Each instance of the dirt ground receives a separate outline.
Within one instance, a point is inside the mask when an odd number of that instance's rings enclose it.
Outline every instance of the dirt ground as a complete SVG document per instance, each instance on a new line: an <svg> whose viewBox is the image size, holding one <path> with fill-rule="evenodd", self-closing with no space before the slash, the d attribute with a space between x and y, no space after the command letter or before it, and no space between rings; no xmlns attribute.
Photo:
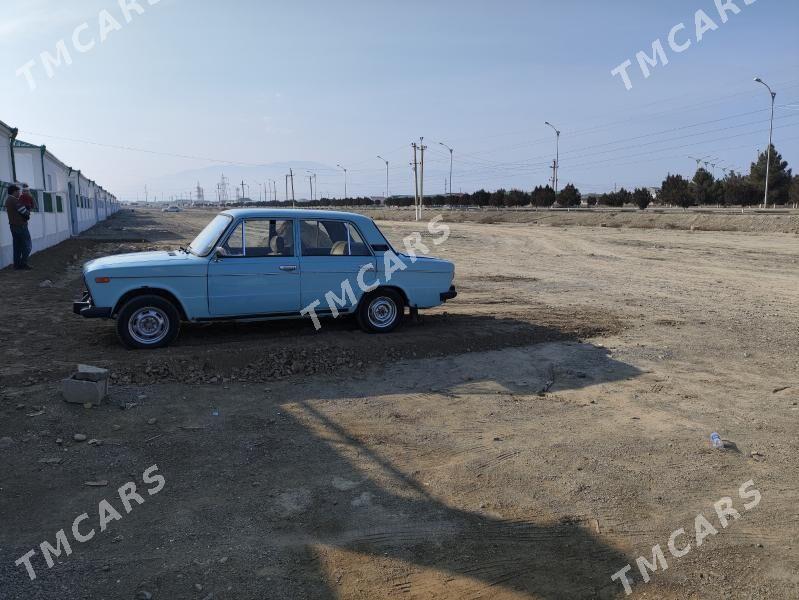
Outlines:
<svg viewBox="0 0 799 600"><path fill-rule="evenodd" d="M610 577L629 563L633 598L798 598L799 584L799 239L794 233L748 233L504 223L451 222L452 236L434 252L455 262L458 298L388 336L367 336L342 319L315 331L309 322L187 326L171 349L131 352L118 345L111 321L86 321L72 314L70 301L80 288L80 264L96 255L175 246L191 238L211 216L199 210L173 214L139 210L119 214L82 237L33 256L31 273L2 270L0 393L0 599L332 599L625 598L624 589ZM114 376L109 403L92 410L62 402L58 386L79 362L108 367ZM66 530L72 551L47 568L39 544L55 543L58 530ZM669 564L644 582L635 559L650 560L657 543ZM125 512L116 488L135 481L145 502ZM380 224L393 242L418 229L414 222L391 220ZM156 464L166 483L159 493L148 496L142 472ZM105 498L122 516L100 532L98 504ZM713 506L727 496L738 513L724 528ZM761 501L746 511L738 487L751 479ZM85 511L81 532L97 529L91 541L76 543L71 524ZM699 513L715 528L697 548L695 526ZM676 559L666 546L677 528L685 528L676 545L691 551ZM14 562L33 549L34 582ZM709 447L713 430L727 441L725 451ZM101 442L73 441L76 433Z"/></svg>
<svg viewBox="0 0 799 600"><path fill-rule="evenodd" d="M621 209L602 207L598 209L558 210L522 208L514 209L485 207L471 210L456 209L452 210L443 209L441 213L451 222L479 223L483 224L502 223L525 223L535 225L611 227L682 230L755 232L766 233L799 233L799 210L783 207L769 209L765 211L754 208L692 208L686 211L674 208L651 207L643 211L631 208ZM408 220L413 207L401 209L383 208L367 209L367 214L381 220ZM425 209L433 215L437 209Z"/></svg>

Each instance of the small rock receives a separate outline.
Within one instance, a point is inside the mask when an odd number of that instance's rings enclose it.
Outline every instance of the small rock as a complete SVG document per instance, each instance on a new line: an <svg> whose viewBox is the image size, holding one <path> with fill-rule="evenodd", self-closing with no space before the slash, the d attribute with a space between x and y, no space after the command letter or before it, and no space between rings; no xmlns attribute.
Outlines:
<svg viewBox="0 0 799 600"><path fill-rule="evenodd" d="M194 584L194 588L197 592L201 592L203 590L203 586L201 584L197 583Z"/></svg>
<svg viewBox="0 0 799 600"><path fill-rule="evenodd" d="M99 446L103 444L102 440L95 439L89 439L87 443L88 445Z"/></svg>
<svg viewBox="0 0 799 600"><path fill-rule="evenodd" d="M56 438L55 443L59 445L62 445L63 443L63 439L61 438Z"/></svg>
<svg viewBox="0 0 799 600"><path fill-rule="evenodd" d="M110 571L110 565L104 565L102 568L103 571Z"/></svg>
<svg viewBox="0 0 799 600"><path fill-rule="evenodd" d="M87 436L84 434L80 433L76 433L73 437L74 441L78 442L82 442L87 440Z"/></svg>
<svg viewBox="0 0 799 600"><path fill-rule="evenodd" d="M85 482L85 485L91 487L104 487L108 485L108 481L106 480L99 480L97 481L89 481Z"/></svg>
<svg viewBox="0 0 799 600"><path fill-rule="evenodd" d="M0 449L5 449L9 448L14 445L14 440L10 437L5 436L7 437L4 437L0 438Z"/></svg>
<svg viewBox="0 0 799 600"><path fill-rule="evenodd" d="M39 286L41 288L49 288L53 287L53 283L50 279L46 279L40 283Z"/></svg>
<svg viewBox="0 0 799 600"><path fill-rule="evenodd" d="M119 431L121 428L121 426L117 424L113 424L115 425L112 425L112 430L115 431Z"/></svg>
<svg viewBox="0 0 799 600"><path fill-rule="evenodd" d="M78 364L78 371L73 375L76 380L95 382L100 382L108 379L110 374L108 369L82 364Z"/></svg>
<svg viewBox="0 0 799 600"><path fill-rule="evenodd" d="M219 563L224 564L228 561L228 556L224 556L219 559Z"/></svg>
<svg viewBox="0 0 799 600"><path fill-rule="evenodd" d="M148 425L153 425L157 423L157 419L155 418L149 418L147 422Z"/></svg>
<svg viewBox="0 0 799 600"><path fill-rule="evenodd" d="M141 590L135 595L135 600L152 600L153 597L152 594L147 591L143 590Z"/></svg>
<svg viewBox="0 0 799 600"><path fill-rule="evenodd" d="M41 458L38 462L42 464L59 464L61 463L63 459L59 457L50 457L46 458Z"/></svg>

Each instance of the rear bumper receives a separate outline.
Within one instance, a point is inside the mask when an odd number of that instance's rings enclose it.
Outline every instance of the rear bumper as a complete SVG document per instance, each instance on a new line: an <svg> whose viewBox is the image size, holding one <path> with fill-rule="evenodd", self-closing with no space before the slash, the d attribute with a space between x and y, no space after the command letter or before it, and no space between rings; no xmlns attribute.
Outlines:
<svg viewBox="0 0 799 600"><path fill-rule="evenodd" d="M448 291L440 294L440 300L443 302L453 299L457 296L457 292L453 284Z"/></svg>
<svg viewBox="0 0 799 600"><path fill-rule="evenodd" d="M73 312L85 318L111 318L112 314L112 308L97 307L93 305L91 298L88 293L79 301L73 302Z"/></svg>

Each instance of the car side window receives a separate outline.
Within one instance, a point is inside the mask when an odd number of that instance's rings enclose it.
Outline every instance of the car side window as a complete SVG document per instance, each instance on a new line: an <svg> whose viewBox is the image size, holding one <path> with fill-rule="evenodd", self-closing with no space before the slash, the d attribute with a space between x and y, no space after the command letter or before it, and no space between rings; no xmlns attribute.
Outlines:
<svg viewBox="0 0 799 600"><path fill-rule="evenodd" d="M222 247L225 255L229 257L285 257L294 255L293 221L289 220L261 219L249 219L239 223Z"/></svg>
<svg viewBox="0 0 799 600"><path fill-rule="evenodd" d="M323 220L304 220L300 222L301 240L301 247L303 256L367 256L371 255L368 247L356 228L350 223L341 221Z"/></svg>

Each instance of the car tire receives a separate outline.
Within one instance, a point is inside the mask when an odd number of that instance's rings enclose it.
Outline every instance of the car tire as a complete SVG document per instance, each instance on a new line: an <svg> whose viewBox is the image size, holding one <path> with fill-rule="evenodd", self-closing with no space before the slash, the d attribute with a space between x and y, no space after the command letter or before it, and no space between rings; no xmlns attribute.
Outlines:
<svg viewBox="0 0 799 600"><path fill-rule="evenodd" d="M359 326L368 333L388 333L394 330L402 321L404 314L404 302L399 293L389 289L379 289L364 296L359 305L357 315Z"/></svg>
<svg viewBox="0 0 799 600"><path fill-rule="evenodd" d="M118 336L124 345L132 349L151 349L164 347L173 342L179 333L180 325L180 313L172 302L162 297L154 295L145 295L135 297L125 303L117 316L116 328Z"/></svg>

